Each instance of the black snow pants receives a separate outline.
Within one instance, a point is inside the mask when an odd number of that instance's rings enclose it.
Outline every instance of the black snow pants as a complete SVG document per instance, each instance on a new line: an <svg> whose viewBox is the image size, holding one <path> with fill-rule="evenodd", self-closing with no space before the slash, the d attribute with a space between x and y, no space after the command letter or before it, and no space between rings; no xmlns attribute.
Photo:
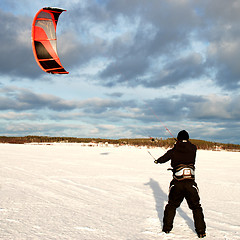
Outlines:
<svg viewBox="0 0 240 240"><path fill-rule="evenodd" d="M163 222L163 231L171 231L173 227L173 222L176 212L176 208L178 208L184 199L185 198L190 209L192 210L195 227L197 233L205 233L206 227L204 220L204 217L202 208L200 202L197 185L195 181L193 180L184 180L180 181L173 179L170 184L169 195L168 203L165 208Z"/></svg>

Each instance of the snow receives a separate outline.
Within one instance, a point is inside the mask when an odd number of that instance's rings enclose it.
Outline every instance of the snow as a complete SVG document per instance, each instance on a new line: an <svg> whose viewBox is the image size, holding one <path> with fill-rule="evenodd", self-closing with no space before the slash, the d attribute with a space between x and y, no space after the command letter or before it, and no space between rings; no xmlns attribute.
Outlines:
<svg viewBox="0 0 240 240"><path fill-rule="evenodd" d="M48 239L115 240L130 240L181 239L187 240L198 239L194 229L192 214L185 201L177 211L172 232L168 234L161 233L163 213L166 204L171 173L167 170L169 163L155 165L148 151L157 158L167 150L160 148L149 149L126 146L117 147L113 145L91 146L80 144L26 144L22 145L6 144L0 144L0 240ZM240 240L240 176L239 172L240 164L240 152L210 151L199 150L197 154L196 176L207 227L207 239L226 240Z"/></svg>

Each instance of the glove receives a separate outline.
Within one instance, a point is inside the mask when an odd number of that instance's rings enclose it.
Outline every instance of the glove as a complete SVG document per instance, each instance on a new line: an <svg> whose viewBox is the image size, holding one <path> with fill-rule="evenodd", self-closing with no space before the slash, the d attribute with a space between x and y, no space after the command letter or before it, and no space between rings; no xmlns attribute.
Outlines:
<svg viewBox="0 0 240 240"><path fill-rule="evenodd" d="M153 162L156 164L158 164L158 161L156 160Z"/></svg>

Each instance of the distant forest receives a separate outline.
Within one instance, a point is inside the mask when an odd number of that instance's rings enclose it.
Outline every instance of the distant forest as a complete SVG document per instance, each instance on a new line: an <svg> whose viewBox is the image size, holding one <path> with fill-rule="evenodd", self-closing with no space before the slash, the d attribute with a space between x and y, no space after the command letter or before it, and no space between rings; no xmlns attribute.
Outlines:
<svg viewBox="0 0 240 240"><path fill-rule="evenodd" d="M127 145L136 146L159 147L163 147L168 148L173 146L176 140L172 138L165 139L159 138L147 138L125 139L112 139L90 138L84 138L62 137L36 136L12 137L0 136L0 143L22 144L29 143L52 143L56 142L58 143L62 142L67 143L83 143L106 144ZM206 141L202 140L190 139L191 142L196 145L198 149L211 150L223 150L236 151L240 151L240 145L236 144L227 144L215 142Z"/></svg>

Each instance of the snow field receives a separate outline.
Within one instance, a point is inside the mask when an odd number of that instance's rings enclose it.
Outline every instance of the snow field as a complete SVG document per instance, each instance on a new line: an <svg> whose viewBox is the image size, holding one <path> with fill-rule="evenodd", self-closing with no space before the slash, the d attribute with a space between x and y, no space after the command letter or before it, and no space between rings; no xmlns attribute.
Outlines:
<svg viewBox="0 0 240 240"><path fill-rule="evenodd" d="M198 239L194 229L192 214L185 201L178 210L175 218L173 231L169 234L161 233L163 212L167 201L168 189L171 178L171 172L167 171L169 163L156 165L147 151L157 158L167 150L160 148L150 149L125 146L117 147L112 145L91 147L80 144L45 144L39 145L30 144L22 145L0 144L0 240L46 239L117 240L131 240L182 239L186 240ZM201 201L204 211L207 228L207 239L226 240L240 240L240 200L239 152L216 152L199 150L197 154L196 179L200 192Z"/></svg>

